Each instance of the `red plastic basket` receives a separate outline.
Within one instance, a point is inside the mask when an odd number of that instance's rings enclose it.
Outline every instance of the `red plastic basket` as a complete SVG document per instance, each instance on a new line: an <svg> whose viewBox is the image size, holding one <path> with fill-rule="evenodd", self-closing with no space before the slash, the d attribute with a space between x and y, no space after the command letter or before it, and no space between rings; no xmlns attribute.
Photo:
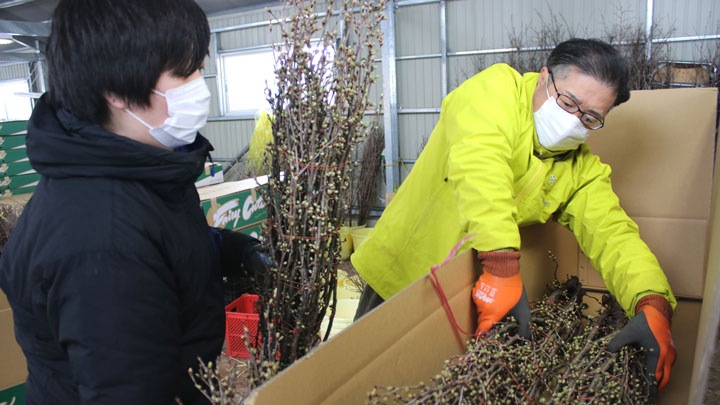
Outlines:
<svg viewBox="0 0 720 405"><path fill-rule="evenodd" d="M226 313L226 331L227 355L239 358L249 358L249 352L244 340L245 333L244 328L248 329L250 342L256 341L252 346L256 347L258 336L258 328L259 316L255 307L255 302L259 299L257 295L245 294L240 297L229 304L225 307Z"/></svg>

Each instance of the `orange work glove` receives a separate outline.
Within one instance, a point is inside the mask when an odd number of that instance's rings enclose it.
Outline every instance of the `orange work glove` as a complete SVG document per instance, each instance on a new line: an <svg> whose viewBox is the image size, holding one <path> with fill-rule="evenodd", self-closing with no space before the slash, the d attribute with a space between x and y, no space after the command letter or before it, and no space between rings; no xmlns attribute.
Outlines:
<svg viewBox="0 0 720 405"><path fill-rule="evenodd" d="M662 390L669 381L671 368L675 361L676 355L675 348L671 333L671 323L672 309L670 304L662 295L650 294L641 298L636 305L636 314L621 331L608 345L609 351L616 352L628 344L636 344L645 349L647 371L650 378L654 376L658 384L657 391ZM657 392L653 386L653 395Z"/></svg>
<svg viewBox="0 0 720 405"><path fill-rule="evenodd" d="M476 335L489 330L494 324L509 315L514 316L519 325L518 334L526 339L530 339L530 311L528 301L519 272L519 252L479 252L478 257L483 265L483 273L474 286L472 294L478 313L478 327L476 331Z"/></svg>

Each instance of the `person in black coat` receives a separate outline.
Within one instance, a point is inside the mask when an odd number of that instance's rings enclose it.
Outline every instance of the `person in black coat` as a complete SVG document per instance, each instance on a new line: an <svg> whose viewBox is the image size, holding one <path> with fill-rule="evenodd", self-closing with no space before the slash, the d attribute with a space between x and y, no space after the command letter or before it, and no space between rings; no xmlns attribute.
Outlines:
<svg viewBox="0 0 720 405"><path fill-rule="evenodd" d="M26 399L28 404L172 404L177 397L187 405L204 401L188 377L188 367L197 368L199 358L213 362L221 351L224 335L224 313L221 276L237 269L251 277L272 263L256 239L227 231L212 230L206 222L194 184L213 146L196 131L206 124L211 97L200 71L208 51L210 30L206 16L193 0L61 0L54 13L47 51L50 90L38 101L28 125L27 152L33 168L43 176L2 253L0 264L0 284L13 310L16 337L27 359Z"/></svg>

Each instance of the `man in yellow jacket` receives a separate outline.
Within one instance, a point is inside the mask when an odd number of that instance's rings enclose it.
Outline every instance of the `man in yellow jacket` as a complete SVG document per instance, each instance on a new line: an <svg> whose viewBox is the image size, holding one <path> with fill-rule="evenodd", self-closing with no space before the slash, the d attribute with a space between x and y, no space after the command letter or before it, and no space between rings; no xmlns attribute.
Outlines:
<svg viewBox="0 0 720 405"><path fill-rule="evenodd" d="M439 121L415 165L367 239L350 259L368 285L362 296L356 319L428 272L431 266L442 261L455 243L468 234L475 234L464 247L476 249L484 270L472 293L478 310L478 334L509 314L519 320L519 334L529 338L529 308L519 271L520 227L554 219L572 231L581 247L632 320L608 347L614 351L631 342L649 349L648 373L655 376L661 390L668 382L675 355L669 324L676 301L668 282L654 255L640 238L637 225L624 212L611 186L609 168L583 143L591 131L602 127L611 108L629 100L628 73L625 61L612 46L597 40L572 39L557 46L540 72L522 75L505 64L496 64L469 79L444 99Z"/></svg>

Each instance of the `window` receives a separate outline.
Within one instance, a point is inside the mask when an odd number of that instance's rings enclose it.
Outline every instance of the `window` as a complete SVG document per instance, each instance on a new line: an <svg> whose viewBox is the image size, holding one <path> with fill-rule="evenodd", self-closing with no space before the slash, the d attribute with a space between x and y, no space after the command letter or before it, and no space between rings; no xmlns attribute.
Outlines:
<svg viewBox="0 0 720 405"><path fill-rule="evenodd" d="M26 120L30 117L32 110L31 100L29 96L29 86L27 80L20 79L16 80L0 81L0 121L21 120Z"/></svg>
<svg viewBox="0 0 720 405"><path fill-rule="evenodd" d="M276 88L274 69L274 54L272 49L254 51L245 51L224 55L222 61L226 87L226 113L236 115L253 115L258 109L270 108L266 98L265 90L268 86L273 92Z"/></svg>
<svg viewBox="0 0 720 405"><path fill-rule="evenodd" d="M231 52L223 55L221 60L225 86L225 113L230 115L253 116L259 109L266 109L270 107L266 99L266 88L270 88L274 93L277 88L274 63L275 57L274 51L270 48L265 49ZM313 51L322 49L319 41L310 46Z"/></svg>

